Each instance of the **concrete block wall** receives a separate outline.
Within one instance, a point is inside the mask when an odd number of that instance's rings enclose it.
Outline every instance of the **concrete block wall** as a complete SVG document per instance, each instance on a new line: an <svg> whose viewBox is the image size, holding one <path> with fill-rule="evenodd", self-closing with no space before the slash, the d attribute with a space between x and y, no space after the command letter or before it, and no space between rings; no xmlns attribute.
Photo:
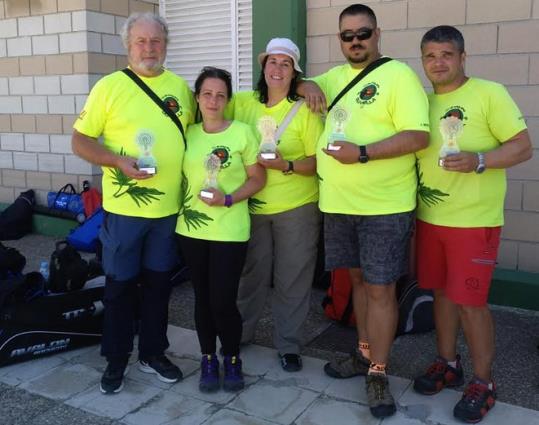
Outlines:
<svg viewBox="0 0 539 425"><path fill-rule="evenodd" d="M21 191L31 188L36 190L38 202L45 205L48 190L56 190L67 183L72 183L80 189L84 180L89 180L99 188L101 169L73 156L71 149L72 124L83 106L89 91L100 77L126 65L125 52L118 34L127 16L134 12L158 12L158 0L0 0L0 203L11 203Z"/></svg>
<svg viewBox="0 0 539 425"><path fill-rule="evenodd" d="M419 42L425 31L436 25L447 24L457 26L464 34L468 56L466 67L468 75L494 80L505 84L525 115L534 147L534 158L508 171L508 191L505 206L506 223L502 235L502 242L498 258L499 267L530 272L539 272L539 42L539 0L362 0L376 12L382 33L381 48L383 54L403 60L415 69L429 91L429 84L423 73L420 60ZM338 64L344 63L337 37L338 27L338 16L342 9L355 2L346 0L307 0L307 75L316 75Z"/></svg>

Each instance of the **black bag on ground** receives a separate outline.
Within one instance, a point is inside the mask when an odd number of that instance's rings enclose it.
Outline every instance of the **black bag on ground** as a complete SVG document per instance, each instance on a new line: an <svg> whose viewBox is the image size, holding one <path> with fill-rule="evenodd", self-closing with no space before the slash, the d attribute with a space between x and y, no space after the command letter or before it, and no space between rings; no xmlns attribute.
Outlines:
<svg viewBox="0 0 539 425"><path fill-rule="evenodd" d="M78 291L46 295L28 300L26 295L22 300L20 296L27 294L37 282L23 281L12 282L10 287L13 297L6 297L6 301L0 308L0 366L33 359L52 354L99 343L102 335L104 276L87 283L84 288ZM36 279L39 273L34 272Z"/></svg>
<svg viewBox="0 0 539 425"><path fill-rule="evenodd" d="M406 279L402 278L397 285L397 296L399 308L399 317L397 331L396 335L410 334L426 332L430 331L434 329L433 302L433 295L432 291L420 288L418 284L417 280Z"/></svg>
<svg viewBox="0 0 539 425"><path fill-rule="evenodd" d="M24 268L26 263L26 259L16 248L6 247L0 243L0 278L3 278L11 274L20 274Z"/></svg>
<svg viewBox="0 0 539 425"><path fill-rule="evenodd" d="M396 336L426 332L434 330L433 303L433 296L432 291L423 289L419 287L417 280L404 276L396 282L396 292L399 315ZM332 280L326 296L322 302L324 313L327 317L345 326L355 326L355 317L353 313L352 292L352 285L347 269L337 269L332 272Z"/></svg>
<svg viewBox="0 0 539 425"><path fill-rule="evenodd" d="M51 254L49 276L48 289L52 292L66 292L78 290L82 288L88 279L89 273L89 267L87 262L83 260L77 250L64 241L57 242L55 251Z"/></svg>
<svg viewBox="0 0 539 425"><path fill-rule="evenodd" d="M19 239L23 236L31 232L32 228L32 220L33 208L35 201L35 195L33 190L27 190L29 191L22 192L16 200L4 210L0 214L0 240L10 240Z"/></svg>

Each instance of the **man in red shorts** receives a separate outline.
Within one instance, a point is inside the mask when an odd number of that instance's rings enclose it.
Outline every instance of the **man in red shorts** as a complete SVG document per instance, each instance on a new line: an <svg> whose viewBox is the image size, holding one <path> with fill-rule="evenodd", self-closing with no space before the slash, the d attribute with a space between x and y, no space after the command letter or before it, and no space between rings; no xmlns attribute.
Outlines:
<svg viewBox="0 0 539 425"><path fill-rule="evenodd" d="M426 75L433 84L434 93L429 96L431 136L429 147L417 153L419 170L417 237L418 280L422 287L433 289L438 356L424 374L414 380L414 390L426 395L438 393L442 388L462 385L463 371L456 350L458 327L462 326L470 352L474 375L454 409L454 417L469 423L479 422L494 404L496 395L491 370L494 354L494 333L492 317L486 304L500 239L506 187L505 169L530 158L532 153L530 140L522 114L503 86L497 83L466 76L464 72L465 51L463 35L454 27L439 26L428 31L421 40L422 62Z"/></svg>

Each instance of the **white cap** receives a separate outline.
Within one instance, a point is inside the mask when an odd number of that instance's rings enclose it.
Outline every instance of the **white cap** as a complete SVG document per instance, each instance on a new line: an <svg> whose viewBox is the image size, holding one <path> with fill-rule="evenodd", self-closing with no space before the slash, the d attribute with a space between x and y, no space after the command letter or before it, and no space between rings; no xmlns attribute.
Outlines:
<svg viewBox="0 0 539 425"><path fill-rule="evenodd" d="M302 71L299 65L300 56L300 52L298 47L294 42L287 38L274 38L269 41L266 47L266 51L259 54L258 59L261 66L262 66L264 60L268 55L273 54L283 54L289 56L293 61L294 65L294 69L299 72L303 72Z"/></svg>

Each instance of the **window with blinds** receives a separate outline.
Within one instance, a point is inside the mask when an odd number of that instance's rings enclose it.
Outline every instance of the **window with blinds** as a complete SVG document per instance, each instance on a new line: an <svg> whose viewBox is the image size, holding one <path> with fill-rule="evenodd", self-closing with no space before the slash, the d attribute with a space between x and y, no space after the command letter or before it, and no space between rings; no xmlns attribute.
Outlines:
<svg viewBox="0 0 539 425"><path fill-rule="evenodd" d="M169 41L166 65L169 69L185 78L192 87L201 69L205 66L214 66L228 70L233 76L233 90L247 90L252 89L252 0L160 0L160 12L166 19L169 25Z"/></svg>

